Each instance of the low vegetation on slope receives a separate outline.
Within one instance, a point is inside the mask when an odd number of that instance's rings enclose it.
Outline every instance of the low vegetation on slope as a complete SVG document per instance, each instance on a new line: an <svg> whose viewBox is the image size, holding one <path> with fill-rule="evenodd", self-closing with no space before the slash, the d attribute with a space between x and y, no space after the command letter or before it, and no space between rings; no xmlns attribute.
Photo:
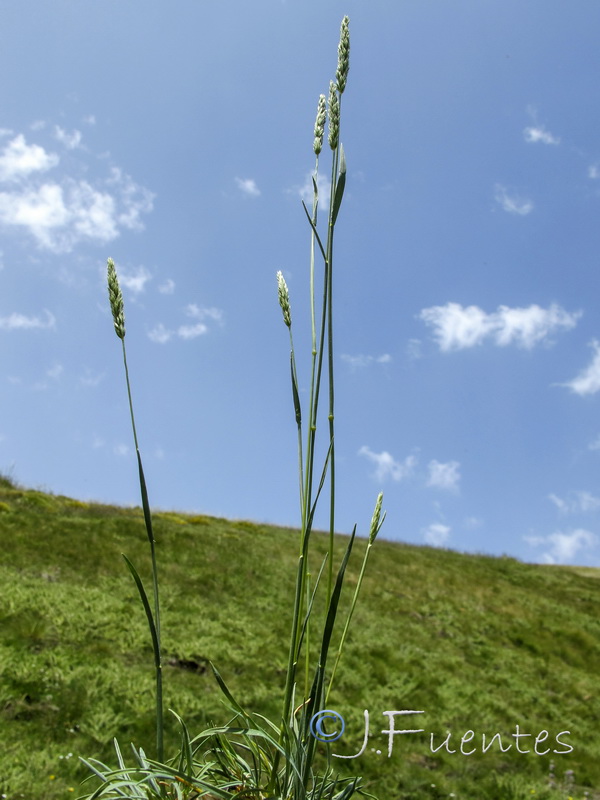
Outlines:
<svg viewBox="0 0 600 800"><path fill-rule="evenodd" d="M600 709L598 673L600 662L600 571L524 564L512 559L477 556L377 540L336 685L327 705L345 717L346 731L331 749L339 755L355 755L362 747L368 709L370 738L362 756L339 760L339 769L362 775L367 789L381 798L567 798L600 797ZM141 510L87 503L22 488L6 478L0 481L0 794L7 799L50 800L81 795L80 781L88 775L77 757L94 752L110 761L113 735L123 744L131 741L152 753L154 738L152 649L137 592L120 554L130 554L145 575L150 569ZM154 517L162 595L165 704L184 718L192 734L230 718L208 664L212 660L245 708L277 718L285 672L298 539L296 531L202 516L158 511ZM349 567L346 605L355 586L364 542L358 542L356 558ZM420 710L424 714L394 717L395 730L424 729L421 733L389 735L391 710ZM178 740L177 726L168 716L165 741L171 753ZM316 554L327 552L327 537L315 534ZM341 554L346 538L340 536L337 545Z"/></svg>

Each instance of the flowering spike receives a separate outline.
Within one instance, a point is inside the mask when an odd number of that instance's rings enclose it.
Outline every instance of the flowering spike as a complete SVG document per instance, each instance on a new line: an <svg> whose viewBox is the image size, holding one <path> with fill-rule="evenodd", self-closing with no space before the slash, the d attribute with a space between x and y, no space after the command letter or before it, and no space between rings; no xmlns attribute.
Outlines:
<svg viewBox="0 0 600 800"><path fill-rule="evenodd" d="M346 84L349 67L349 54L350 50L349 27L349 20L348 16L344 16L341 24L340 35L340 39L338 47L338 64L336 72L336 82L340 95L344 92Z"/></svg>
<svg viewBox="0 0 600 800"><path fill-rule="evenodd" d="M279 303L283 313L284 322L287 327L291 327L291 312L289 298L289 293L287 285L281 271L277 271L278 293Z"/></svg>
<svg viewBox="0 0 600 800"><path fill-rule="evenodd" d="M320 95L318 105L317 113L314 130L314 139L313 148L316 155L319 155L322 149L324 134L324 130L326 118L326 100L325 95Z"/></svg>
<svg viewBox="0 0 600 800"><path fill-rule="evenodd" d="M122 293L119 284L114 262L110 257L107 262L107 269L109 298L116 335L123 341L125 334L124 306Z"/></svg>
<svg viewBox="0 0 600 800"><path fill-rule="evenodd" d="M383 492L380 492L377 498L375 507L370 527L369 540L370 546L374 541L383 524L386 515L384 511L383 517L381 517L381 512L383 497Z"/></svg>
<svg viewBox="0 0 600 800"><path fill-rule="evenodd" d="M329 124L328 141L332 150L336 149L338 142L340 123L340 108L337 87L334 81L330 81L329 104Z"/></svg>

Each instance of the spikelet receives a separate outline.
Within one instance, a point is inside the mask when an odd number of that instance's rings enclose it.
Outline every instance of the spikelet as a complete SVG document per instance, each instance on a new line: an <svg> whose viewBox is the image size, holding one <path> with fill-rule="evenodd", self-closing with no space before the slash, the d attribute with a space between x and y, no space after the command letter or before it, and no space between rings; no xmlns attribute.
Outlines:
<svg viewBox="0 0 600 800"><path fill-rule="evenodd" d="M340 95L344 92L346 85L349 68L349 55L350 49L349 26L349 19L346 15L342 20L340 34L340 39L338 47L338 64L336 72L336 82Z"/></svg>
<svg viewBox="0 0 600 800"><path fill-rule="evenodd" d="M124 306L122 293L120 288L116 271L113 259L109 258L107 262L107 269L109 298L114 324L116 335L123 341L125 334Z"/></svg>
<svg viewBox="0 0 600 800"><path fill-rule="evenodd" d="M316 155L319 155L322 149L324 134L324 130L326 118L326 100L325 95L320 95L319 99L314 131L314 139L313 148Z"/></svg>
<svg viewBox="0 0 600 800"><path fill-rule="evenodd" d="M336 82L330 81L329 104L329 118L328 141L331 148L333 150L337 149L339 135L340 121L340 108Z"/></svg>
<svg viewBox="0 0 600 800"><path fill-rule="evenodd" d="M277 271L278 293L278 297L280 306L282 310L284 322L287 327L291 327L291 312L289 298L289 293L287 285L281 271Z"/></svg>

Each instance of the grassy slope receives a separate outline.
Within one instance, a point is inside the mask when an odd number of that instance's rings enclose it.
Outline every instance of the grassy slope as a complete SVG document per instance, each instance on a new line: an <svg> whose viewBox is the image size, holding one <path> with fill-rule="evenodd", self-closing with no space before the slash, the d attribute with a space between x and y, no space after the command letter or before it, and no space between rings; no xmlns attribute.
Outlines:
<svg viewBox="0 0 600 800"><path fill-rule="evenodd" d="M550 797L544 787L552 757L558 779L570 768L579 787L570 793L573 798L600 789L600 622L600 570L528 565L506 558L498 559L377 541L337 683L328 704L347 718L347 732L332 750L349 754L360 750L364 709L370 710L372 739L363 757L338 763L365 777L380 799L440 797L484 798ZM143 575L150 571L141 511L90 504L20 488L0 479L0 794L30 800L77 797L83 772L77 763L77 754L112 761L109 740L116 734L123 745L131 740L153 752L153 676L151 648L141 604L120 554L127 552ZM155 521L162 592L166 704L183 716L193 734L209 723L229 719L206 662L213 660L241 703L276 719L281 705L298 538L294 531L206 517L158 512ZM496 746L481 754L481 734L501 733L506 747L518 722L521 732L549 731L548 747L562 749L553 739L559 731L569 730L573 752L563 755L499 753ZM397 720L397 727L423 727L427 733L396 738L393 755L388 760L384 710L424 709L425 715ZM451 746L459 751L461 734L473 729L475 755L430 753L429 731L440 744L448 729L453 732ZM354 585L361 562L357 553L349 573L348 589ZM176 745L176 730L169 720L169 743ZM325 553L325 537L316 536L317 550ZM533 748L532 738L520 740L521 749Z"/></svg>

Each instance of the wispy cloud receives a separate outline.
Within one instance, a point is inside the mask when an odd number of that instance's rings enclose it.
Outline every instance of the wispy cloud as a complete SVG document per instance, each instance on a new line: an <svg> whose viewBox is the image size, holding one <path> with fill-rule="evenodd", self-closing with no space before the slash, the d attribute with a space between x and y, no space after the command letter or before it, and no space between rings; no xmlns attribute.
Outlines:
<svg viewBox="0 0 600 800"><path fill-rule="evenodd" d="M558 145L560 142L560 138L555 136L544 128L541 124L536 126L526 127L524 130L524 137L526 142L531 143L541 143L549 145Z"/></svg>
<svg viewBox="0 0 600 800"><path fill-rule="evenodd" d="M148 332L148 336L150 339L152 341L159 344L164 344L170 340L174 336L174 331L167 329L163 323L158 323L155 327Z"/></svg>
<svg viewBox="0 0 600 800"><path fill-rule="evenodd" d="M28 144L23 135L19 134L8 142L0 154L0 184L6 184L0 194L0 223L8 229L24 231L33 237L40 248L59 253L70 252L78 243L86 241L107 242L116 238L122 229L136 230L142 228L141 215L152 211L154 195L116 167L112 167L107 178L91 182L56 172L60 164L59 157L38 144ZM57 128L64 144L74 150L78 143L76 134L68 134ZM88 165L83 162L75 165L76 170L87 169ZM48 178L47 173L53 170L53 178Z"/></svg>
<svg viewBox="0 0 600 800"><path fill-rule="evenodd" d="M570 313L555 304L546 309L534 305L524 308L499 306L496 312L488 313L476 306L465 307L456 303L448 303L444 306L436 306L424 309L420 313L418 317L433 329L433 335L442 351L460 350L478 345L487 339L492 339L497 346L505 346L513 344L529 350L559 329L568 330L574 327L583 313L579 311Z"/></svg>
<svg viewBox="0 0 600 800"><path fill-rule="evenodd" d="M299 195L306 205L309 210L312 209L313 198L314 194L313 177L313 172L306 173L304 184L290 188L287 193ZM319 174L317 178L317 184L319 203L319 208L323 210L328 208L330 200L331 183L324 175Z"/></svg>
<svg viewBox="0 0 600 800"><path fill-rule="evenodd" d="M151 276L148 270L142 266L138 266L135 271L130 272L120 267L118 273L120 285L136 295L144 291L146 283L151 280Z"/></svg>
<svg viewBox="0 0 600 800"><path fill-rule="evenodd" d="M175 283L172 279L168 279L158 287L158 291L162 294L169 295L173 294L175 289Z"/></svg>
<svg viewBox="0 0 600 800"><path fill-rule="evenodd" d="M596 164L590 165L588 169L588 178L595 180L600 178L600 164Z"/></svg>
<svg viewBox="0 0 600 800"><path fill-rule="evenodd" d="M573 564L579 553L592 551L597 548L598 540L597 536L588 530L579 528L568 532L557 531L545 537L541 536L527 536L523 538L531 547L541 547L545 548L541 556L542 561L546 563Z"/></svg>
<svg viewBox="0 0 600 800"><path fill-rule="evenodd" d="M175 337L185 340L192 340L209 332L210 328L208 323L212 321L222 325L223 315L222 310L214 307L200 307L196 304L189 304L184 310L185 315L195 321L191 324L184 324L173 329L167 328L162 322L155 326L152 330L148 332L148 337L157 344L165 344Z"/></svg>
<svg viewBox="0 0 600 800"><path fill-rule="evenodd" d="M391 454L386 451L379 453L375 453L367 446L362 446L357 454L364 456L375 465L374 477L379 481L383 481L389 478L398 482L408 477L412 474L417 461L416 457L412 455L407 456L403 462L396 461Z"/></svg>
<svg viewBox="0 0 600 800"><path fill-rule="evenodd" d="M373 364L386 364L392 361L391 355L387 354L383 354L379 356L365 355L354 355L343 354L339 357L354 370L368 367Z"/></svg>
<svg viewBox="0 0 600 800"><path fill-rule="evenodd" d="M58 380L64 372L64 367L60 364L56 364L47 370L46 371L46 375L53 380Z"/></svg>
<svg viewBox="0 0 600 800"><path fill-rule="evenodd" d="M235 180L238 187L242 193L250 197L259 197L261 193L254 179L242 179L236 176Z"/></svg>
<svg viewBox="0 0 600 800"><path fill-rule="evenodd" d="M51 329L55 328L56 322L55 318L49 311L44 310L45 319L40 318L39 316L29 317L19 313L14 312L8 316L4 317L0 317L0 329L7 330L40 329Z"/></svg>
<svg viewBox="0 0 600 800"><path fill-rule="evenodd" d="M457 491L461 476L459 471L460 467L460 463L456 461L452 461L445 463L441 463L434 459L428 464L429 476L427 482L427 486L452 491Z"/></svg>
<svg viewBox="0 0 600 800"><path fill-rule="evenodd" d="M559 386L564 386L568 388L573 392L582 396L595 393L600 390L600 342L594 339L590 344L594 350L594 354L591 363L576 377L569 382L557 384Z"/></svg>
<svg viewBox="0 0 600 800"><path fill-rule="evenodd" d="M441 523L432 523L426 528L422 530L423 537L425 542L430 545L439 547L443 545L447 542L451 531L450 527Z"/></svg>
<svg viewBox="0 0 600 800"><path fill-rule="evenodd" d="M94 388L99 385L104 378L106 373L94 373L90 368L85 368L83 376L80 377L80 383L84 386L90 388Z"/></svg>
<svg viewBox="0 0 600 800"><path fill-rule="evenodd" d="M495 199L500 205L502 209L508 213L516 214L522 216L529 214L534 208L533 202L529 199L521 196L514 193L510 193L507 188L500 184L496 184L494 192Z"/></svg>
<svg viewBox="0 0 600 800"><path fill-rule="evenodd" d="M55 139L65 146L68 149L75 149L79 147L81 143L82 135L80 131L76 129L70 134L59 126L55 126L54 131L54 135Z"/></svg>
<svg viewBox="0 0 600 800"><path fill-rule="evenodd" d="M413 361L422 358L422 341L416 338L411 338L408 342L406 348L406 353L409 359Z"/></svg>
<svg viewBox="0 0 600 800"><path fill-rule="evenodd" d="M564 499L552 493L548 495L548 499L556 506L561 513L567 514L592 512L600 509L600 498L585 490L576 491L570 492L568 498Z"/></svg>

